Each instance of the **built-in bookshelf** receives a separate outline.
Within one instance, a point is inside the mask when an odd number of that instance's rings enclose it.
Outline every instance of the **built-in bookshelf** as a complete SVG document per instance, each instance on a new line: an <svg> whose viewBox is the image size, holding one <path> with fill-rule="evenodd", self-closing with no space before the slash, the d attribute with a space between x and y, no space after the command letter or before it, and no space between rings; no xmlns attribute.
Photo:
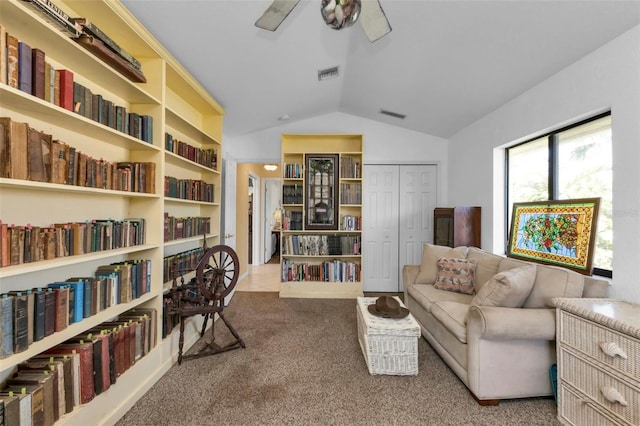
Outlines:
<svg viewBox="0 0 640 426"><path fill-rule="evenodd" d="M350 134L283 134L281 142L282 164L282 220L280 237L281 257L281 284L280 297L352 298L362 295L362 276L361 272L362 258L361 236L362 224L362 135ZM327 169L315 169L318 164Z"/></svg>
<svg viewBox="0 0 640 426"><path fill-rule="evenodd" d="M133 16L118 0L55 0L51 3L70 17L83 17L113 39L121 50L134 58L130 61L103 56L92 39L71 37L73 30L65 29L27 0L1 0L0 23L3 43L9 35L38 54L45 71L46 93L38 93L4 79L0 80L0 125L5 130L16 122L27 136L23 146L20 138L9 140L4 132L2 167L6 167L5 154L16 160L9 174L0 169L0 231L28 231L37 246L24 258L24 235L21 258L11 259L12 245L4 244L7 253L0 253L0 293L25 292L76 277L92 277L108 264L144 262L147 286L130 299L98 307L94 313L32 343L25 350L0 358L0 383L12 375L17 365L133 310L158 313L155 329L157 342L104 392L60 418L60 424L113 424L177 361L178 331L161 340L163 297L174 271L168 271L165 259L187 253L198 253L206 235L208 247L220 243L222 125L224 110L217 102ZM198 339L202 318L192 317L185 333L185 349ZM29 140L37 141L54 150L34 156ZM72 78L71 92L60 93L60 79ZM49 247L43 243L66 240L67 246ZM39 156L43 168L32 162ZM169 233L166 225L176 226ZM2 58L9 54L3 47Z"/></svg>

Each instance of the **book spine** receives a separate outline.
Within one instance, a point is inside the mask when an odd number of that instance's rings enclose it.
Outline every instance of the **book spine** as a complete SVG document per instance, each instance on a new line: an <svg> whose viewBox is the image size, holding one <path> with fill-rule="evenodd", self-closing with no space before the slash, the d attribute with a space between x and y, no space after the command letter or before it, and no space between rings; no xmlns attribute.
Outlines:
<svg viewBox="0 0 640 426"><path fill-rule="evenodd" d="M55 329L56 296L55 292L51 289L45 289L45 320L44 337L48 336L54 333Z"/></svg>
<svg viewBox="0 0 640 426"><path fill-rule="evenodd" d="M27 296L19 293L14 296L14 314L13 318L14 338L14 352L17 353L22 352L28 349L28 304Z"/></svg>
<svg viewBox="0 0 640 426"><path fill-rule="evenodd" d="M45 90L49 89L45 87L45 52L35 47L32 51L32 94L37 97L41 99L45 99Z"/></svg>
<svg viewBox="0 0 640 426"><path fill-rule="evenodd" d="M69 70L66 69L56 70L59 75L60 87L60 107L64 108L70 111L74 111L74 74Z"/></svg>
<svg viewBox="0 0 640 426"><path fill-rule="evenodd" d="M28 44L22 41L18 41L18 89L29 94L32 94L32 49Z"/></svg>
<svg viewBox="0 0 640 426"><path fill-rule="evenodd" d="M7 83L9 86L17 89L19 84L19 68L18 39L14 36L8 33L6 37L7 55Z"/></svg>
<svg viewBox="0 0 640 426"><path fill-rule="evenodd" d="M38 341L45 337L45 307L46 295L43 289L38 289L34 291L34 341Z"/></svg>
<svg viewBox="0 0 640 426"><path fill-rule="evenodd" d="M0 359L8 357L14 353L14 335L13 326L14 322L13 317L14 315L13 296L5 294L0 299L0 323L1 327L0 334Z"/></svg>

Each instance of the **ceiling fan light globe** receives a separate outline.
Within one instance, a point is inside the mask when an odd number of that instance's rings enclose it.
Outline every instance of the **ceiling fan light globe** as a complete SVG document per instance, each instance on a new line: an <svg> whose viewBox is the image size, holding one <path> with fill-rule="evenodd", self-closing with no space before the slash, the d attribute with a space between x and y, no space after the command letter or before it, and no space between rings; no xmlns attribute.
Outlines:
<svg viewBox="0 0 640 426"><path fill-rule="evenodd" d="M337 30L352 26L358 19L360 13L361 5L360 0L322 0L321 12L326 25Z"/></svg>

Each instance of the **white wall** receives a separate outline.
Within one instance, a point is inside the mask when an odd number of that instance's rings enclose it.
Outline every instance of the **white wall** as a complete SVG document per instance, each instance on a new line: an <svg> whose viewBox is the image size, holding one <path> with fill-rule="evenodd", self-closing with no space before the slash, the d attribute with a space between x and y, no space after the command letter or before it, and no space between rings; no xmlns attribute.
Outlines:
<svg viewBox="0 0 640 426"><path fill-rule="evenodd" d="M505 240L503 220L502 146L521 141L611 108L612 114L613 148L613 176L614 276L609 293L611 297L640 302L640 39L640 25L631 30L524 93L458 133L450 139L448 174L449 200L450 205L481 205L483 210L482 231L482 246L501 253Z"/></svg>

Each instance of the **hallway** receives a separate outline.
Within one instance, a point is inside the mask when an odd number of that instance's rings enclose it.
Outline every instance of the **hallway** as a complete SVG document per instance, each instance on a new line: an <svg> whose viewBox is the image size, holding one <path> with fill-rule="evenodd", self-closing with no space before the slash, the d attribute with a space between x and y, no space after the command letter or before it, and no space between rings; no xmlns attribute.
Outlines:
<svg viewBox="0 0 640 426"><path fill-rule="evenodd" d="M247 277L238 282L236 286L236 291L244 291L249 292L253 291L258 292L280 292L280 265L279 261L260 265L249 265Z"/></svg>

